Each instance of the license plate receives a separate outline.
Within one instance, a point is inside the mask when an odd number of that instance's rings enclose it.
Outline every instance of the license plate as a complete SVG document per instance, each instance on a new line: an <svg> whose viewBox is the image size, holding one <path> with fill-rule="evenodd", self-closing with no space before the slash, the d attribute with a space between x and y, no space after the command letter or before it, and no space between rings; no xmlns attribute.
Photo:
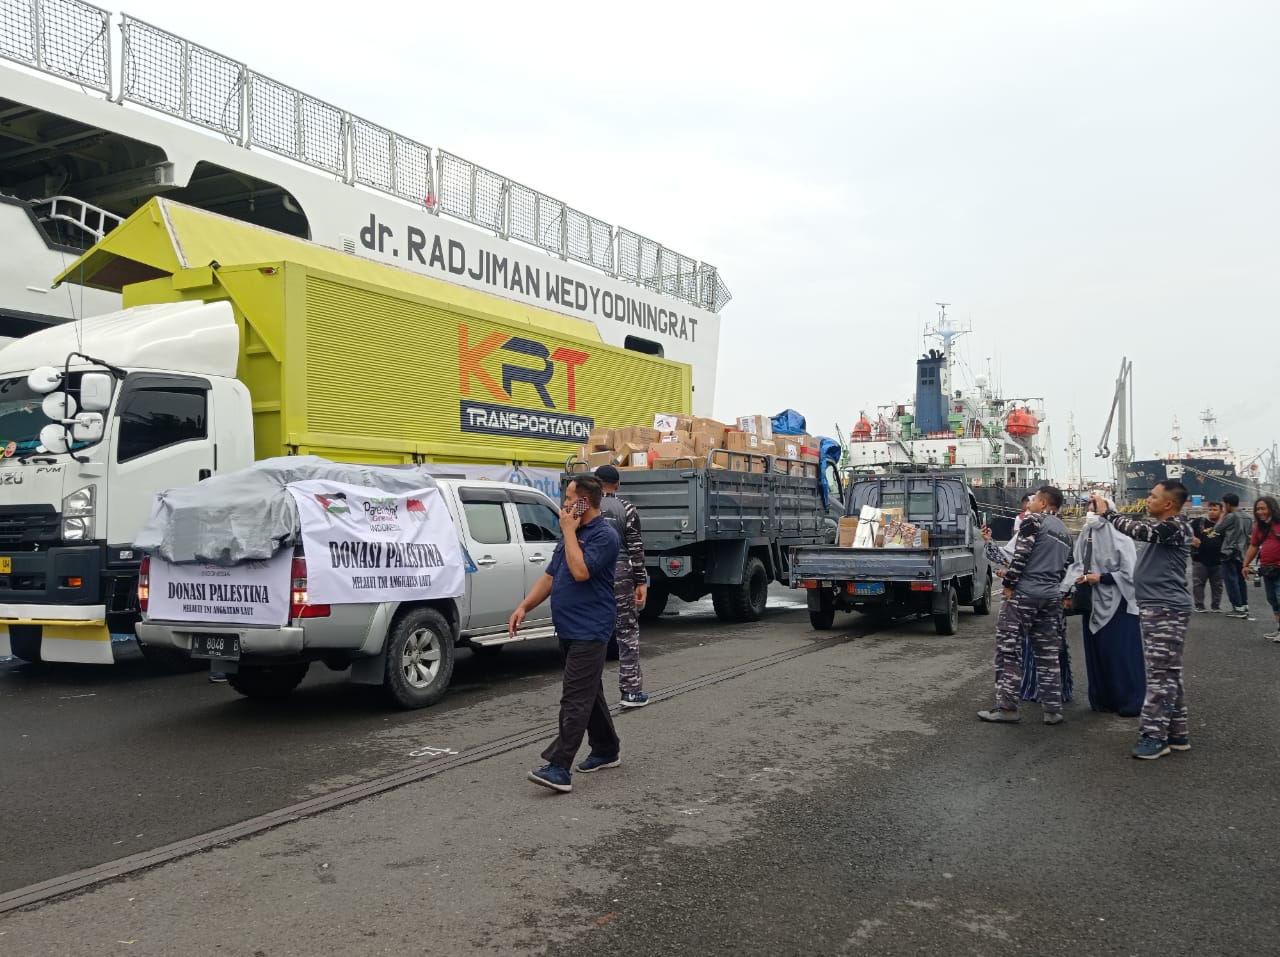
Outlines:
<svg viewBox="0 0 1280 957"><path fill-rule="evenodd" d="M12 570L12 558L8 556L0 556L0 574L11 574Z"/></svg>
<svg viewBox="0 0 1280 957"><path fill-rule="evenodd" d="M192 658L200 658L238 660L241 654L239 637L234 635L210 634L203 634L197 633L192 635L191 649L190 653Z"/></svg>
<svg viewBox="0 0 1280 957"><path fill-rule="evenodd" d="M855 595L871 596L876 595L883 595L885 592L885 583L853 583L850 587L850 591Z"/></svg>

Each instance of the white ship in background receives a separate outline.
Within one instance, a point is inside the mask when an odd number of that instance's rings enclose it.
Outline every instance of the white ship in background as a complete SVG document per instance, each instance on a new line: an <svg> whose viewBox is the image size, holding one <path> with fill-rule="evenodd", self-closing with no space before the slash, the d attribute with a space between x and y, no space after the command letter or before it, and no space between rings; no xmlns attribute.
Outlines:
<svg viewBox="0 0 1280 957"><path fill-rule="evenodd" d="M953 469L963 472L978 501L986 507L996 537L1007 535L1022 496L1051 480L1043 430L1045 421L1044 400L1038 397L1013 398L998 394L987 376L978 374L968 388L959 386L953 349L955 339L971 330L946 316L947 303L939 303L938 321L926 328L926 338L941 344L917 360L914 401L881 405L869 416L864 410L849 436L847 465L859 474L914 469Z"/></svg>
<svg viewBox="0 0 1280 957"><path fill-rule="evenodd" d="M237 61L127 15L117 16L79 0L0 0L0 232L6 252L0 259L0 342L55 322L119 309L120 296L82 288L50 290L51 279L128 215L157 195L572 317L574 334L689 364L693 369L695 415L712 415L721 309L731 297L715 268L443 150L426 145L267 77Z"/></svg>

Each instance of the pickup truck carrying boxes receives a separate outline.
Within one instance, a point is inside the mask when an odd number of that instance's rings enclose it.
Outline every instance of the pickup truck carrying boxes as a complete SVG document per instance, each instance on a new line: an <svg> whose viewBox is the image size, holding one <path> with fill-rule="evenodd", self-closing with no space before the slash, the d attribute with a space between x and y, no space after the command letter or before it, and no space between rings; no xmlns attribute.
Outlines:
<svg viewBox="0 0 1280 957"><path fill-rule="evenodd" d="M745 416L731 426L706 418L658 415L653 425L594 431L578 457L569 460L563 480L566 484L575 474L611 463L623 473L621 495L634 504L640 515L650 589L642 617L652 620L662 613L671 594L690 602L711 594L717 617L726 622L758 621L764 612L770 581L787 582L791 546L834 542L842 505L842 485L834 459L820 460L818 440L805 436L773 435L768 416Z"/></svg>
<svg viewBox="0 0 1280 957"><path fill-rule="evenodd" d="M975 614L990 614L993 576L980 534L981 523L976 501L962 478L952 474L900 474L857 480L849 487L847 516L841 519L837 545L809 545L792 549L789 573L791 587L806 589L811 625L820 631L832 628L836 611L856 611L882 615L916 613L931 614L938 634L951 635L957 631L959 605L971 606Z"/></svg>

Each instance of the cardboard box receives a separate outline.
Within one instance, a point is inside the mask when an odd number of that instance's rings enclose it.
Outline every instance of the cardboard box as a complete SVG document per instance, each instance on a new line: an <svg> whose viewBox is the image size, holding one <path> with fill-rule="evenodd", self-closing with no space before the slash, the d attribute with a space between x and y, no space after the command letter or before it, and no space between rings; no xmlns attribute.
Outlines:
<svg viewBox="0 0 1280 957"><path fill-rule="evenodd" d="M632 451L622 459L622 464L618 466L620 469L635 470L644 469L646 470L650 468L650 455L648 450Z"/></svg>
<svg viewBox="0 0 1280 957"><path fill-rule="evenodd" d="M676 431L679 427L679 415L659 413L654 415L653 427L661 432Z"/></svg>
<svg viewBox="0 0 1280 957"><path fill-rule="evenodd" d="M755 434L762 440L771 439L773 435L772 431L771 418L767 416L755 415L739 417L736 424L741 431Z"/></svg>
<svg viewBox="0 0 1280 957"><path fill-rule="evenodd" d="M621 449L623 445L631 445L646 448L659 441L661 433L655 429L637 426L633 426L616 430L616 441L615 448Z"/></svg>
<svg viewBox="0 0 1280 957"><path fill-rule="evenodd" d="M665 459L663 458L654 459L650 467L653 469L673 469L688 470L690 467L690 459L685 457ZM696 461L693 467L698 467Z"/></svg>
<svg viewBox="0 0 1280 957"><path fill-rule="evenodd" d="M684 456L692 459L695 455L695 451L691 444L680 441L663 441L651 447L651 451L656 453L657 458L664 459L672 459Z"/></svg>
<svg viewBox="0 0 1280 957"><path fill-rule="evenodd" d="M859 521L859 517L843 517L839 520L837 544L838 547L846 548L853 547L854 542Z"/></svg>
<svg viewBox="0 0 1280 957"><path fill-rule="evenodd" d="M660 434L658 441L660 443L675 441L692 447L693 444L692 433L684 430L670 430Z"/></svg>
<svg viewBox="0 0 1280 957"><path fill-rule="evenodd" d="M749 451L756 452L760 451L760 437L754 433L742 431L727 432L725 439L725 448L731 451Z"/></svg>
<svg viewBox="0 0 1280 957"><path fill-rule="evenodd" d="M629 443L620 446L616 451L618 461L633 467L640 464L641 458L647 464L649 450L647 445L642 445Z"/></svg>
<svg viewBox="0 0 1280 957"><path fill-rule="evenodd" d="M792 459L798 459L800 455L800 446L789 438L784 439L775 436L774 443L777 450L776 454L785 458Z"/></svg>
<svg viewBox="0 0 1280 957"><path fill-rule="evenodd" d="M723 431L718 439L709 433L697 432L693 432L692 437L694 451L700 460L705 458L714 449L721 448L723 444Z"/></svg>
<svg viewBox="0 0 1280 957"><path fill-rule="evenodd" d="M606 465L612 465L616 466L619 462L618 453L612 450L591 453L586 456L586 461L590 470L594 470Z"/></svg>
<svg viewBox="0 0 1280 957"><path fill-rule="evenodd" d="M718 443L723 443L724 437L727 427L724 423L711 418L701 417L696 417L691 420L690 431L696 433L704 433L713 436Z"/></svg>
<svg viewBox="0 0 1280 957"><path fill-rule="evenodd" d="M601 451L615 449L617 444L615 429L599 427L591 429L586 444L590 451Z"/></svg>

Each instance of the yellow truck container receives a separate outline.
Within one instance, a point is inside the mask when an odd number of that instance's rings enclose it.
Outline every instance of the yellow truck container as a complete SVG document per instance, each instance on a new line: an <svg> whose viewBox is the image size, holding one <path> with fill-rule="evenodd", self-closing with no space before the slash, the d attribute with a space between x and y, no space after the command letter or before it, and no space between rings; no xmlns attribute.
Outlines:
<svg viewBox="0 0 1280 957"><path fill-rule="evenodd" d="M593 324L496 296L480 293L159 198L151 200L58 278L123 293L125 306L198 300L230 302L241 331L242 350L237 373L252 397L256 457L310 453L338 460L373 463L424 462L516 464L559 468L596 426L617 427L648 422L657 413L691 411L691 370L687 365L602 343Z"/></svg>

